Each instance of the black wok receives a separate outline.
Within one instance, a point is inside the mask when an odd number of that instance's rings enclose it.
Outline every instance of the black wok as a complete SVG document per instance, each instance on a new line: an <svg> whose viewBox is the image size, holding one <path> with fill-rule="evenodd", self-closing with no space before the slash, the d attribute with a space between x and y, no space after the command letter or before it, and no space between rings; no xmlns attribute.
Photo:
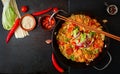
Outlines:
<svg viewBox="0 0 120 74"><path fill-rule="evenodd" d="M57 43L56 37L60 28L61 28L62 24L63 23L66 21L58 20L58 22L57 22L55 27L54 28L52 35L52 40L53 40L52 44L53 50L56 56L59 60L61 62L68 66L76 68L85 68L93 66L99 62L102 62L100 60L104 57L108 49L109 44L110 42L109 43L109 38L107 37L105 37L104 45L102 53L100 53L98 57L91 62L90 63L89 65L86 65L86 63L75 62L68 59L65 59L67 58L63 56L60 51L59 47ZM100 22L103 27L103 30L107 32L108 32L107 28L106 27L102 21L101 19L97 19L98 18L90 15L91 14L85 13L73 13L76 14L84 14L90 16L92 18L94 18L98 20L99 24ZM72 14L65 16L68 17Z"/></svg>

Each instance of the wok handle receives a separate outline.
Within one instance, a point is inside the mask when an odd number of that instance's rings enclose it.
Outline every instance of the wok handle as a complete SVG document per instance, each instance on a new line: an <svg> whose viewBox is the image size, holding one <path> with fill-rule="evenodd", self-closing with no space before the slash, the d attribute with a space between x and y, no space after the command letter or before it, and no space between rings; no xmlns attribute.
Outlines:
<svg viewBox="0 0 120 74"><path fill-rule="evenodd" d="M108 62L104 67L100 68L99 68L95 66L93 66L94 69L99 70L103 70L108 67L112 60L112 58L111 54L107 51L107 53L109 57L109 61Z"/></svg>

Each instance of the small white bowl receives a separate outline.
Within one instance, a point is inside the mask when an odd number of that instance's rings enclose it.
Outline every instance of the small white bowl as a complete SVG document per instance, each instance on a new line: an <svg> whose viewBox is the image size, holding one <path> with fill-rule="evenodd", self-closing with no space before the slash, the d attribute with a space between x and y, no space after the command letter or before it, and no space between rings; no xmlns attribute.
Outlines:
<svg viewBox="0 0 120 74"><path fill-rule="evenodd" d="M21 24L21 28L26 31L30 31L34 29L36 25L36 21L34 17L30 14L24 14L26 15L22 16L20 24Z"/></svg>

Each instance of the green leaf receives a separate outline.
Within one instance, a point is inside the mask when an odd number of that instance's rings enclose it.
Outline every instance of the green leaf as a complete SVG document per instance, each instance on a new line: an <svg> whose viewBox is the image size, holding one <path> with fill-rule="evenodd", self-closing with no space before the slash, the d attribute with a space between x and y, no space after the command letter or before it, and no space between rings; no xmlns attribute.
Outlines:
<svg viewBox="0 0 120 74"><path fill-rule="evenodd" d="M96 33L92 31L90 31L88 36L89 38L93 37Z"/></svg>
<svg viewBox="0 0 120 74"><path fill-rule="evenodd" d="M65 38L64 42L65 40L65 42L69 42L70 39L66 37Z"/></svg>
<svg viewBox="0 0 120 74"><path fill-rule="evenodd" d="M86 33L81 33L81 37L80 41L83 42L86 40Z"/></svg>
<svg viewBox="0 0 120 74"><path fill-rule="evenodd" d="M73 35L74 37L78 34L79 30L79 28L80 27L76 26L73 31Z"/></svg>
<svg viewBox="0 0 120 74"><path fill-rule="evenodd" d="M70 58L73 62L75 60L74 55L71 55Z"/></svg>
<svg viewBox="0 0 120 74"><path fill-rule="evenodd" d="M97 49L96 48L93 52L93 54L95 54L99 53L99 50Z"/></svg>

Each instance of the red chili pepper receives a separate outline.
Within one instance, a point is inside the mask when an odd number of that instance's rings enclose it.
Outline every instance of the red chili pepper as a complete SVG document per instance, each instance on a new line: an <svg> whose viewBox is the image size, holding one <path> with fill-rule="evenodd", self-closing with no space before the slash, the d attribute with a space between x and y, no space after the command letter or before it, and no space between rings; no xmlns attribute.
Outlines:
<svg viewBox="0 0 120 74"><path fill-rule="evenodd" d="M55 59L54 53L52 53L52 61L53 65L56 69L58 72L63 73L64 71L58 64Z"/></svg>
<svg viewBox="0 0 120 74"><path fill-rule="evenodd" d="M7 44L14 33L15 31L18 27L20 22L20 18L17 18L15 21L15 22L13 26L9 32L6 39L6 42Z"/></svg>
<svg viewBox="0 0 120 74"><path fill-rule="evenodd" d="M49 12L49 11L53 9L51 8L47 8L49 9L45 9L37 12L32 13L33 16L38 16L45 13Z"/></svg>

